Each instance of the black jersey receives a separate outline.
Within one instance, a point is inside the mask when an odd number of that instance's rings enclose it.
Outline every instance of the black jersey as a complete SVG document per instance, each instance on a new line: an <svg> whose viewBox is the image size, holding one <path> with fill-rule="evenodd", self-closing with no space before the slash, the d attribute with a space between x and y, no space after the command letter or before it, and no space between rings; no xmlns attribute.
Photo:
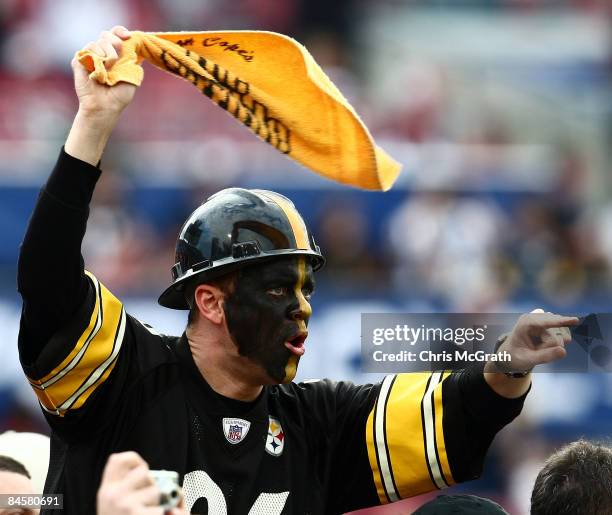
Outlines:
<svg viewBox="0 0 612 515"><path fill-rule="evenodd" d="M88 165L63 154L37 205L25 239L20 260L19 284L24 300L19 346L23 367L52 428L50 467L45 492L64 494L64 513L94 513L96 492L109 454L132 449L140 454L152 468L178 471L189 511L204 514L314 514L339 513L409 497L479 476L485 452L496 432L519 413L524 398L510 400L497 396L487 385L479 369L450 374L439 372L388 376L381 384L360 386L326 380L266 387L253 403L224 398L211 389L194 364L186 337L162 336L125 312L122 303L91 274L84 271L78 248L84 231L89 201L97 175ZM41 298L44 288L60 288L55 303ZM57 271L68 266L64 276L45 277L44 267ZM47 248L56 236L66 252ZM65 299L67 306L57 306L57 299ZM44 259L35 252L46 247Z"/></svg>

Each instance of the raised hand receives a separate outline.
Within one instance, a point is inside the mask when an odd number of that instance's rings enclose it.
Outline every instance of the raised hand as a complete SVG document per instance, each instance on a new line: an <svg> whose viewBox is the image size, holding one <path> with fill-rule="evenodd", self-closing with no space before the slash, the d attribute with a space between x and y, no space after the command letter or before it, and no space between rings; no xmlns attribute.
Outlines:
<svg viewBox="0 0 612 515"><path fill-rule="evenodd" d="M75 57L71 63L74 75L75 90L79 101L79 110L74 121L65 145L65 150L69 155L95 166L100 160L108 140L124 108L131 102L136 90L136 85L120 82L113 86L103 85L89 78L88 72ZM109 31L102 32L99 39L86 45L86 49L105 59L105 65L109 70L121 55L122 42L131 37L129 32L125 27L117 26Z"/></svg>
<svg viewBox="0 0 612 515"><path fill-rule="evenodd" d="M119 113L131 102L136 90L136 86L123 82L117 84L111 87L90 79L89 74L75 56L71 63L74 75L75 90L79 101L79 110L84 113L104 115L105 113L114 114ZM104 63L106 68L110 69L121 56L122 42L130 38L130 33L125 27L117 26L109 31L102 32L98 40L89 43L83 48L105 59Z"/></svg>
<svg viewBox="0 0 612 515"><path fill-rule="evenodd" d="M504 372L529 372L537 365L555 361L566 356L565 345L571 341L569 327L578 325L580 320L576 317L559 315L545 312L540 309L521 316L511 332L499 348L497 352L507 352L511 358L511 362L489 362L485 368L485 379L492 389L500 395L510 398L519 397L527 392L531 381L529 373L522 377L510 377Z"/></svg>
<svg viewBox="0 0 612 515"><path fill-rule="evenodd" d="M512 331L498 350L508 352L512 358L510 368L514 371L529 371L537 365L555 361L566 356L565 345L572 340L569 327L578 325L579 321L577 317L559 315L551 313L546 313L541 310L536 310L531 313L522 315Z"/></svg>

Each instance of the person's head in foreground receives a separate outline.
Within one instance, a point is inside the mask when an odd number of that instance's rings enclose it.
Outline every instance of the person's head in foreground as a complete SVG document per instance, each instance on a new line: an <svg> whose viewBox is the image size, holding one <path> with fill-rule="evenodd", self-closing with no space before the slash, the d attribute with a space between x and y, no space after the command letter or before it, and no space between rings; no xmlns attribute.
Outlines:
<svg viewBox="0 0 612 515"><path fill-rule="evenodd" d="M36 493L29 473L25 467L20 463L12 458L5 456L0 456L0 494L12 494L17 496L24 495L32 495ZM0 515L31 515L39 513L39 510L25 507L14 507L0 508Z"/></svg>
<svg viewBox="0 0 612 515"><path fill-rule="evenodd" d="M23 465L27 470L31 478L34 490L38 494L42 494L49 466L50 450L50 438L44 434L9 430L0 434L0 456L6 456L12 458Z"/></svg>
<svg viewBox="0 0 612 515"><path fill-rule="evenodd" d="M473 495L441 495L428 502L415 511L412 515L508 515L508 513L499 505L491 500Z"/></svg>
<svg viewBox="0 0 612 515"><path fill-rule="evenodd" d="M215 353L220 363L230 363L234 375L254 384L288 383L295 377L299 359L303 355L308 321L312 313L309 301L314 289L314 272L324 264L324 260L302 218L289 199L272 191L231 188L217 193L196 209L183 225L176 246L176 263L172 269L174 283L160 296L159 304L174 309L189 309L187 333L193 355Z"/></svg>
<svg viewBox="0 0 612 515"><path fill-rule="evenodd" d="M536 478L531 498L531 515L612 515L612 451L609 447L581 440L567 445L550 456Z"/></svg>

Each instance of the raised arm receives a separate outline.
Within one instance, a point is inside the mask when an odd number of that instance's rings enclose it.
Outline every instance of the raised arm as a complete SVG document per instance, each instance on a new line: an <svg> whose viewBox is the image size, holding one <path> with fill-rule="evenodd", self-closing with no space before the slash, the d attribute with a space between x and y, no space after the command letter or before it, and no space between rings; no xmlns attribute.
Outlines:
<svg viewBox="0 0 612 515"><path fill-rule="evenodd" d="M28 226L21 248L18 266L18 288L23 298L23 305L19 344L22 363L26 364L34 362L52 334L65 325L85 302L90 291L89 282L85 275L81 247L89 212L89 204L100 172L97 167L107 142L123 110L133 98L135 86L123 83L110 88L90 80L85 69L74 58L72 62L75 87L79 102L79 108L68 137L65 146L50 177L41 192ZM110 31L102 33L98 41L89 43L88 49L107 58L106 65L111 68L121 51L121 41L130 37L129 31L122 27L115 27Z"/></svg>
<svg viewBox="0 0 612 515"><path fill-rule="evenodd" d="M512 331L500 346L499 352L508 352L513 358L507 369L500 370L493 362L456 372L410 373L387 376L380 385L360 387L339 383L334 387L334 402L325 404L335 408L332 424L324 420L321 424L325 436L331 431L335 436L332 477L333 502L337 512L349 511L378 503L385 504L480 477L488 448L497 433L519 415L531 383L530 370L537 365L565 357L565 344L571 340L568 327L578 324L578 318L557 315L538 311L520 317ZM305 385L311 392L324 391L325 382Z"/></svg>

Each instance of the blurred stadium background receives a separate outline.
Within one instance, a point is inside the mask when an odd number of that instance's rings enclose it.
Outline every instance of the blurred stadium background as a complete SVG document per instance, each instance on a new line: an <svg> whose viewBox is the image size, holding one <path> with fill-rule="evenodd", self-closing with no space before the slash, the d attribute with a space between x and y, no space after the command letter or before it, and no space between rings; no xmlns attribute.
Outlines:
<svg viewBox="0 0 612 515"><path fill-rule="evenodd" d="M143 30L265 29L286 33L303 42L356 108L381 146L404 164L404 172L390 193L370 193L336 185L300 168L260 141L185 83L147 66L144 84L124 116L103 160L105 172L95 196L85 248L87 265L124 301L131 312L163 332L182 332L187 315L156 307L156 297L170 279L174 240L183 219L210 193L230 185L275 189L291 198L310 224L329 262L319 276L307 354L298 377L346 378L361 382L379 379L359 371L360 312L439 311L522 312L540 307L564 313L608 312L612 274L612 1L606 0L237 0L231 3L214 0L2 0L0 12L0 429L47 431L18 365L16 342L20 306L15 284L17 251L36 195L52 166L76 108L69 65L73 52L116 23ZM499 435L488 458L483 479L455 489L491 497L516 514L526 513L532 481L544 458L559 444L579 437L606 438L612 422L612 378L604 374L538 374L521 419ZM367 513L409 513L423 498Z"/></svg>

